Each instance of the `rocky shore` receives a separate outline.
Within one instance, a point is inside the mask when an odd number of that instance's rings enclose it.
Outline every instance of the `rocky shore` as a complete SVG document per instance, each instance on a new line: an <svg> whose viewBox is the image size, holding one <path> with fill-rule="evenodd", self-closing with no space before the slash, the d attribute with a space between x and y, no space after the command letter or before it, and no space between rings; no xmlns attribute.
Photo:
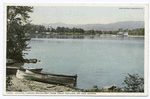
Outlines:
<svg viewBox="0 0 150 99"><path fill-rule="evenodd" d="M79 90L65 86L59 85L60 84L54 85L56 84L51 84L40 82L35 81L31 80L21 79L18 78L14 75L7 75L6 78L6 91L9 92L80 92L80 90Z"/></svg>

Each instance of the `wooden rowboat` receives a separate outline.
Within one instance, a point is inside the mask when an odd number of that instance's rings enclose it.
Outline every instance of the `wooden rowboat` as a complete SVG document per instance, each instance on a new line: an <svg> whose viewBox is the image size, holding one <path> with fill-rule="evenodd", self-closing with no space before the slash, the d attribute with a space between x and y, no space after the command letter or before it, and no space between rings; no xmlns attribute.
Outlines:
<svg viewBox="0 0 150 99"><path fill-rule="evenodd" d="M31 70L32 69L26 69L26 71L20 70L18 68L16 75L16 77L23 79L29 79L42 82L57 84L66 85L75 87L76 85L77 79L77 75L72 76L70 75L53 74L49 73L45 73Z"/></svg>
<svg viewBox="0 0 150 99"><path fill-rule="evenodd" d="M38 72L41 72L43 68L31 68L27 67L29 68L23 67L16 67L10 66L6 66L6 72L8 75L11 74L16 74L18 69L19 69L25 72L26 70L27 69Z"/></svg>

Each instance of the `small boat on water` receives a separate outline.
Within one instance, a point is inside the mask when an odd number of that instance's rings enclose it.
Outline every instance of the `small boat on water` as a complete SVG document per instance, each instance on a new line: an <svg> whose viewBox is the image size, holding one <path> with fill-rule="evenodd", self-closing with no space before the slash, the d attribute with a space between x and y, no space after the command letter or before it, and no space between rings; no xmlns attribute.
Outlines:
<svg viewBox="0 0 150 99"><path fill-rule="evenodd" d="M11 65L15 63L15 60L13 59L6 59L6 65Z"/></svg>
<svg viewBox="0 0 150 99"><path fill-rule="evenodd" d="M16 75L16 77L23 79L29 79L42 82L57 84L66 85L75 87L76 85L77 79L77 75L72 76L70 75L53 74L49 73L40 72L29 69L24 70L26 71L19 69L18 68Z"/></svg>

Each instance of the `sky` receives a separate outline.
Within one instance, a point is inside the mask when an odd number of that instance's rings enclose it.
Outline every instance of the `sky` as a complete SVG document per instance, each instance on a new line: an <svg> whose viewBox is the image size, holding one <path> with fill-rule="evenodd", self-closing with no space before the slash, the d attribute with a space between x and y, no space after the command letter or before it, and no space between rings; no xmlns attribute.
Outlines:
<svg viewBox="0 0 150 99"><path fill-rule="evenodd" d="M61 23L72 24L106 24L118 22L123 21L144 21L144 8L140 7L110 7L94 6L34 6L33 13L31 13L29 14L31 18L33 24L41 24L46 23L44 24L63 22ZM138 9L132 9L134 8L140 8ZM124 9L126 8L128 8L129 9ZM120 8L124 8L122 9Z"/></svg>

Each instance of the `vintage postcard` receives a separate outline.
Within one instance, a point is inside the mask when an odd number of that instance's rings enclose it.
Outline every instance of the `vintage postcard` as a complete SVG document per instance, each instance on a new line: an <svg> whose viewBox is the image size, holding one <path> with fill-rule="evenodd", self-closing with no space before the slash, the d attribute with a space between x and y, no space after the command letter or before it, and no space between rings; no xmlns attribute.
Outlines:
<svg viewBox="0 0 150 99"><path fill-rule="evenodd" d="M67 95L76 96L148 96L148 45L148 21L148 11L149 5L144 3L132 4L111 4L89 3L4 3L4 62L3 95L50 95L55 96L60 95L69 96Z"/></svg>

